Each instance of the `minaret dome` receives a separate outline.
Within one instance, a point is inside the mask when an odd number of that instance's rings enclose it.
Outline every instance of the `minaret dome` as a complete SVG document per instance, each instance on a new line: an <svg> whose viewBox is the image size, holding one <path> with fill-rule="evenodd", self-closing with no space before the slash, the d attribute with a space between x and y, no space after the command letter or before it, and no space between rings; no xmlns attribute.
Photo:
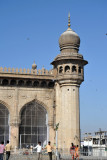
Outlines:
<svg viewBox="0 0 107 160"><path fill-rule="evenodd" d="M69 52L79 53L78 52L80 44L80 39L78 35L76 35L78 34L74 32L70 27L71 26L70 23L70 13L68 16L68 29L64 32L62 33L59 39L59 44L60 50L61 52L65 52L66 49L66 51L69 50Z"/></svg>

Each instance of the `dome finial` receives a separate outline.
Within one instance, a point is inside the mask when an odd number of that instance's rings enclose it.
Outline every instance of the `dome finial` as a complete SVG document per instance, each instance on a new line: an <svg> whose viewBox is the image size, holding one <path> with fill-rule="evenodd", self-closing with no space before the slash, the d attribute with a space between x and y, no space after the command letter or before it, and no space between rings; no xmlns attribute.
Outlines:
<svg viewBox="0 0 107 160"><path fill-rule="evenodd" d="M68 27L69 29L71 25L70 22L70 11L68 14Z"/></svg>
<svg viewBox="0 0 107 160"><path fill-rule="evenodd" d="M35 63L35 59L34 62L32 65L32 69L34 70L38 67L37 66Z"/></svg>

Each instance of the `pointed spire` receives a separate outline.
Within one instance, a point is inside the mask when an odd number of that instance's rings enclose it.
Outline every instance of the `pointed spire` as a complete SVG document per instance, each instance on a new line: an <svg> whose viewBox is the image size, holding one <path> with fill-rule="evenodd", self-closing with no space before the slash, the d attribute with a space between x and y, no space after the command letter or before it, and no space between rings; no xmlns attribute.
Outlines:
<svg viewBox="0 0 107 160"><path fill-rule="evenodd" d="M69 29L71 25L70 22L70 11L68 14L68 27Z"/></svg>

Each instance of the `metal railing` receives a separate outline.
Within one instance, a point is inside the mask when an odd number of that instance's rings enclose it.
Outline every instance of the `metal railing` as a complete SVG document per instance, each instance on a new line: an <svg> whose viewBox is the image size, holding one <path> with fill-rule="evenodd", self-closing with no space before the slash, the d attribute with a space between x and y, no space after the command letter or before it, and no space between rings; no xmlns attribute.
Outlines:
<svg viewBox="0 0 107 160"><path fill-rule="evenodd" d="M9 160L36 160L38 159L37 152L33 150L29 149L18 149L20 150L11 151L11 154ZM101 153L101 150L91 151L86 151L80 150L78 154L79 156L79 160L107 160L107 151L103 150ZM69 149L60 149L59 151L58 149L57 156L56 155L56 150L53 151L52 159L55 160L71 160L72 158L71 153L70 155ZM45 149L44 151L43 149L42 154L41 160L48 160L49 158L48 154ZM6 153L4 153L4 160L6 160ZM74 155L75 160L78 160L78 156L76 159L75 156L75 152Z"/></svg>
<svg viewBox="0 0 107 160"><path fill-rule="evenodd" d="M12 151L11 152L9 160L38 160L38 156L36 151L33 151L29 149L22 150L18 149L20 150ZM45 150L43 152L42 150L41 156L41 160L48 160L49 159L48 154ZM53 159L54 160L56 160L56 157L54 151L52 155ZM6 153L4 153L4 155L3 160L6 160Z"/></svg>

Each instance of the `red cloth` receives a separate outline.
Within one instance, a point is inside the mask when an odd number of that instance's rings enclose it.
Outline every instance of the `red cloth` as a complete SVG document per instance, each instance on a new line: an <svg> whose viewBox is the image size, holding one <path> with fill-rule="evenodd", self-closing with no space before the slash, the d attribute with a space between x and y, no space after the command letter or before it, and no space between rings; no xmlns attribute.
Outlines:
<svg viewBox="0 0 107 160"><path fill-rule="evenodd" d="M5 147L4 144L0 144L0 153L4 153L4 151Z"/></svg>

